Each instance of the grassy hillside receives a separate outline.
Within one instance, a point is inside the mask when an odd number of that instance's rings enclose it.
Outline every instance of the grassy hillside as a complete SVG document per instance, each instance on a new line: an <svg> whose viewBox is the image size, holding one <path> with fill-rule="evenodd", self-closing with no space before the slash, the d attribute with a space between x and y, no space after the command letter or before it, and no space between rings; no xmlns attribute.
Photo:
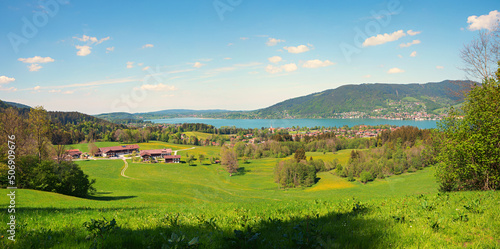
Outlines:
<svg viewBox="0 0 500 249"><path fill-rule="evenodd" d="M107 248L160 248L164 245L174 246L168 241L173 233L186 236L184 243L198 236L200 248L314 248L320 244L325 248L356 248L487 247L491 248L500 246L500 224L499 215L500 195L495 192L469 192L446 194L438 194L433 168L375 181L365 185L358 182L348 182L327 172L319 173L317 184L307 189L278 190L273 180L273 168L278 159L267 159L252 160L247 164L240 162L240 174L231 177L218 165L203 165L199 161L195 167L184 164L157 164L133 163L129 160L125 174L131 178L119 176L125 164L122 160L91 160L78 162L84 171L96 180L97 195L86 199L64 196L59 194L28 190L17 190L18 211L17 216L16 244L6 240L6 231L0 231L0 248L89 248L94 241ZM94 240L81 224L104 217L108 220L115 219L119 228ZM351 151L346 150L333 153L306 153L316 159L346 161ZM139 144L141 148L160 148L187 149L193 147L157 142ZM193 149L178 152L211 155L218 153L218 147L197 147ZM0 203L5 209L8 204L6 198L1 198ZM8 212L1 212L0 217L7 222ZM2 189L0 193L5 196L8 190Z"/></svg>

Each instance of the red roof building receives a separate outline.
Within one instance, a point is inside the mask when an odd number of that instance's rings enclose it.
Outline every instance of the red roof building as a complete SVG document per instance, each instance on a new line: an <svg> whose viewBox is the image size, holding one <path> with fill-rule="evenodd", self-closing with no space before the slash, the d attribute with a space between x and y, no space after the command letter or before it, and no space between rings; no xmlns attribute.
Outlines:
<svg viewBox="0 0 500 249"><path fill-rule="evenodd" d="M179 155L166 155L165 157L164 155L165 163L179 163L180 161L181 156Z"/></svg>
<svg viewBox="0 0 500 249"><path fill-rule="evenodd" d="M145 160L149 160L151 158L155 158L167 156L172 154L172 150L171 149L167 149L163 148L165 149L157 149L147 150L143 150L140 152L140 156Z"/></svg>
<svg viewBox="0 0 500 249"><path fill-rule="evenodd" d="M72 150L67 150L66 153L74 159L77 159L81 157L82 153L79 149L70 149Z"/></svg>
<svg viewBox="0 0 500 249"><path fill-rule="evenodd" d="M111 157L122 155L131 154L135 151L136 152L140 151L139 150L139 146L136 144L132 144L134 145L126 145L109 147L105 147L99 148L99 151L95 154L96 156Z"/></svg>

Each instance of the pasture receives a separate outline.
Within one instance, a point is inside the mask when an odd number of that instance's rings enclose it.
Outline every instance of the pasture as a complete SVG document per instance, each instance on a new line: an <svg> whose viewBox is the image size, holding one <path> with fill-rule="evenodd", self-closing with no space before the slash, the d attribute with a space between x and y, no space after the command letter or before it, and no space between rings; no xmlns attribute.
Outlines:
<svg viewBox="0 0 500 249"><path fill-rule="evenodd" d="M279 159L263 158L245 163L241 161L239 174L231 176L218 164L208 165L196 161L196 167L185 164L143 163L133 163L128 159L127 179L119 175L125 164L122 160L95 160L77 161L86 174L96 179L97 194L89 198L79 198L31 190L17 190L16 233L16 243L6 240L8 235L5 230L0 231L0 248L88 248L93 246L108 248L160 248L164 246L187 246L189 242L201 248L390 248L450 247L491 248L500 246L499 194L495 192L466 192L446 194L438 193L432 167L413 173L390 177L365 184L351 182L327 172L318 173L318 182L310 188L279 190L273 180L273 168ZM83 224L93 219L105 222L104 218L108 221L115 220L118 228L91 233L84 228ZM351 152L347 150L334 153L306 153L315 159L332 160L336 158L344 165ZM170 148L174 150L191 149L191 145L177 145L160 142L139 144L141 149ZM196 147L195 149L179 151L181 155L190 154L212 156L218 155L219 147ZM3 221L8 222L8 215L6 211L0 214ZM8 205L6 198L1 198L0 203L5 209ZM0 193L4 196L9 192L3 188ZM185 236L176 238L172 234ZM99 223L101 228L107 223Z"/></svg>

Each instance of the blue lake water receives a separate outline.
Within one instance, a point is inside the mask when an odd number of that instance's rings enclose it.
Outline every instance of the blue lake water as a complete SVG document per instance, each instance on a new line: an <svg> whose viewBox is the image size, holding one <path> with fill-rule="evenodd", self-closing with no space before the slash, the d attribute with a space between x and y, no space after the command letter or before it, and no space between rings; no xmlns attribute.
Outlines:
<svg viewBox="0 0 500 249"><path fill-rule="evenodd" d="M355 125L380 125L384 124L400 126L414 126L422 129L429 128L436 128L438 121L434 120L419 121L409 120L398 120L376 119L217 119L195 118L173 118L169 119L158 119L148 120L154 123L179 124L182 123L202 123L212 125L218 128L225 126L234 126L238 128L253 128L272 127L276 128L280 127L284 128L293 126L308 127L322 126L327 127L341 127L345 125L351 127Z"/></svg>

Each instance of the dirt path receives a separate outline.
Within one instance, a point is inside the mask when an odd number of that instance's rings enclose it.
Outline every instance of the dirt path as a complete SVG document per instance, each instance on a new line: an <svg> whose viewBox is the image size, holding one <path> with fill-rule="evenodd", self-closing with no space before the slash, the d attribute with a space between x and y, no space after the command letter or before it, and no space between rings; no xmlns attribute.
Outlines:
<svg viewBox="0 0 500 249"><path fill-rule="evenodd" d="M123 158L123 162L124 160L125 165L122 171L121 172L121 176L132 179L136 179L135 178L131 178L131 177L125 175L125 171L127 170L128 166L128 164L125 158Z"/></svg>
<svg viewBox="0 0 500 249"><path fill-rule="evenodd" d="M197 147L193 147L191 148L185 149L173 151L175 156L176 154L177 156L177 152L180 151L191 150L196 148Z"/></svg>

